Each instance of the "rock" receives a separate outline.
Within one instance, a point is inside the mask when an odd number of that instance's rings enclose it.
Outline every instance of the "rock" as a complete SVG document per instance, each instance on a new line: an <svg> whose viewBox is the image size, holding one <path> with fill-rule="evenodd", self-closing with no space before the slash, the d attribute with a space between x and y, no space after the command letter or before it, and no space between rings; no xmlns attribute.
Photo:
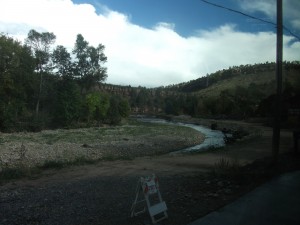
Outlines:
<svg viewBox="0 0 300 225"><path fill-rule="evenodd" d="M221 181L220 180L217 184L218 186L223 187L224 185L225 184Z"/></svg>
<svg viewBox="0 0 300 225"><path fill-rule="evenodd" d="M227 194L232 194L232 190L228 188L226 189L224 189L224 193Z"/></svg>
<svg viewBox="0 0 300 225"><path fill-rule="evenodd" d="M87 148L91 148L93 147L87 144L85 142L82 146L82 147Z"/></svg>
<svg viewBox="0 0 300 225"><path fill-rule="evenodd" d="M211 197L219 197L219 194L215 193L210 193L206 196Z"/></svg>

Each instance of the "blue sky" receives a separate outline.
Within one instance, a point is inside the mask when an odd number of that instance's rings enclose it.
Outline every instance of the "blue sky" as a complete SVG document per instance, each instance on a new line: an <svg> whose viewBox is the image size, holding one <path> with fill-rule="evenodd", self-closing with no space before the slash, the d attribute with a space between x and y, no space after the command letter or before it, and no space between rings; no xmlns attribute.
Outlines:
<svg viewBox="0 0 300 225"><path fill-rule="evenodd" d="M98 13L103 13L103 6L104 6L129 16L130 22L150 29L160 22L163 22L175 25L174 30L182 36L187 37L195 34L199 30L207 30L216 28L225 23L235 24L239 30L252 32L269 31L275 31L275 26L256 20L244 16L206 3L199 0L190 0L186 1L180 0L74 0L73 3L88 3L94 5ZM273 9L269 11L269 15L262 10L245 10L246 6L242 3L246 1L234 0L213 0L209 2L216 4L242 12L271 22L276 23L275 12L275 6L276 0L265 1ZM291 27L294 32L300 31L299 27L297 29L291 25L289 19L285 16L285 21L286 26ZM287 0L294 3L288 3L292 6L300 7L296 0ZM248 0L248 2L257 2L259 1ZM288 10L284 13L290 13ZM259 2L264 2L263 0Z"/></svg>
<svg viewBox="0 0 300 225"><path fill-rule="evenodd" d="M190 0L186 1L180 0L107 0L100 1L90 0L76 0L77 3L89 3L95 6L100 14L102 8L98 5L102 4L106 6L129 16L131 22L138 25L148 28L153 28L158 22L163 22L175 25L175 31L186 37L195 34L195 31L201 29L210 29L218 26L225 21L229 23L242 23L246 19L234 14L218 8L213 7L198 0ZM237 7L231 0L225 2L228 7ZM224 1L215 1L215 3L225 4Z"/></svg>
<svg viewBox="0 0 300 225"><path fill-rule="evenodd" d="M136 86L156 87L188 81L230 66L259 63L269 61L275 61L276 41L276 30L274 26L260 22L226 10L214 7L199 0L60 0L0 0L0 32L5 33L23 41L30 29L35 29L40 32L53 32L57 37L56 44L65 45L71 52L77 34L81 33L91 45L105 44L106 48L108 75L107 83ZM276 0L212 0L210 1L275 23L276 19ZM283 0L284 10L284 23L293 32L300 35L300 0ZM300 41L285 32L284 39L284 60L300 60Z"/></svg>

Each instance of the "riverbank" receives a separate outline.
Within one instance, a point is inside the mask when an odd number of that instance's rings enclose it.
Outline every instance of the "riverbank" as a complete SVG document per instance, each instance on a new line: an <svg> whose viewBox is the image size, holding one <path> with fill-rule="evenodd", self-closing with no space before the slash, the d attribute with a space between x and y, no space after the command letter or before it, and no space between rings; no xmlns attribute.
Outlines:
<svg viewBox="0 0 300 225"><path fill-rule="evenodd" d="M61 130L47 130L36 133L0 133L0 168L12 168L20 166L30 168L38 166L49 165L54 165L66 163L70 163L77 160L86 161L94 161L101 160L108 161L120 159L132 159L136 157L161 155L169 152L183 149L187 147L202 143L205 137L201 133L190 128L180 126L165 124L156 124L131 121L131 123L122 126L110 127L99 127L79 129Z"/></svg>

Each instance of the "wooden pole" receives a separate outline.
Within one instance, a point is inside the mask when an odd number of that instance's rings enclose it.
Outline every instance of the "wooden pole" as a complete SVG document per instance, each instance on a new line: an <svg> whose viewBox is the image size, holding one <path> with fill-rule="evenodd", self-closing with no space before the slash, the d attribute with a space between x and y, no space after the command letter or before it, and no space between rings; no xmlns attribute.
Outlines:
<svg viewBox="0 0 300 225"><path fill-rule="evenodd" d="M276 61L276 77L277 89L275 106L274 113L273 135L272 142L272 146L273 160L275 164L277 163L278 159L280 140L280 125L281 121L282 89L282 58L283 52L282 54L283 48L283 36L282 15L282 0L277 0L277 40Z"/></svg>

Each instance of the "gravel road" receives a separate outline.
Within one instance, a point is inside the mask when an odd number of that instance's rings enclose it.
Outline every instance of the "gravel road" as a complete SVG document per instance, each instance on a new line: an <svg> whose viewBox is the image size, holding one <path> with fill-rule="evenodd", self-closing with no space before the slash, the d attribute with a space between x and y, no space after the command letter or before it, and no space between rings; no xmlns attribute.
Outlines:
<svg viewBox="0 0 300 225"><path fill-rule="evenodd" d="M135 196L137 181L139 176L101 176L84 179L75 179L64 182L57 182L39 185L35 181L33 185L27 185L20 187L13 184L8 187L2 187L0 197L0 225L31 225L35 224L48 225L85 225L92 224L115 225L130 224L134 225L143 224L150 224L150 219L147 213L130 219L130 209ZM176 224L184 225L211 211L217 207L224 205L232 199L236 197L243 188L229 181L193 174L187 176L179 175L159 176L161 193L168 206L169 219L161 222L160 224Z"/></svg>

